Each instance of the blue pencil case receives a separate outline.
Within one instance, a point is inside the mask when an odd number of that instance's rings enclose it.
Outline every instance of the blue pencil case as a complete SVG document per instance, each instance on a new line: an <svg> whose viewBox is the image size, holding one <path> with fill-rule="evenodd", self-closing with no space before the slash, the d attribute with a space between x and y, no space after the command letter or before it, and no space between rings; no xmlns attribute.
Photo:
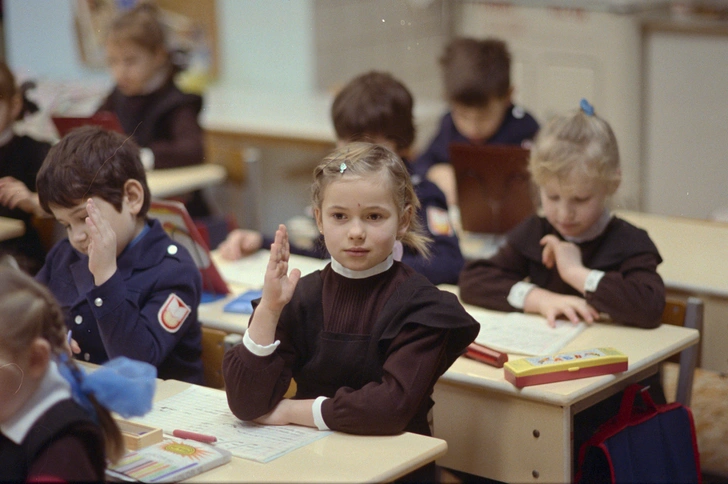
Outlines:
<svg viewBox="0 0 728 484"><path fill-rule="evenodd" d="M261 297L263 292L260 290L250 290L238 296L226 304L223 309L226 312L246 314L251 314L253 310L252 301Z"/></svg>

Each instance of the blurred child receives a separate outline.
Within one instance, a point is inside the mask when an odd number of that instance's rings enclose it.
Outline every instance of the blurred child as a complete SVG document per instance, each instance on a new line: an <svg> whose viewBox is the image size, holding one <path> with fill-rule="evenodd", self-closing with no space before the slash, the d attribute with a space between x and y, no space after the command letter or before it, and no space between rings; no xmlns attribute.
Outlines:
<svg viewBox="0 0 728 484"><path fill-rule="evenodd" d="M455 174L449 162L448 147L453 143L529 145L539 128L537 121L521 107L512 105L513 89L510 78L510 55L504 42L496 39L477 40L470 38L455 38L446 48L440 60L443 71L445 91L451 111L443 117L439 130L427 150L418 157L415 164L415 172L435 182L445 194L449 205L457 205Z"/></svg>
<svg viewBox="0 0 728 484"><path fill-rule="evenodd" d="M201 330L197 315L201 292L201 275L189 253L170 239L158 221L145 218L151 201L137 145L123 135L106 131L97 127L84 127L72 131L51 149L38 175L37 186L40 204L66 228L68 236L52 248L36 279L49 287L63 308L67 326L78 345L76 351L83 360L99 364L120 355L150 363L157 367L160 378L202 383Z"/></svg>
<svg viewBox="0 0 728 484"><path fill-rule="evenodd" d="M340 145L353 141L367 141L383 145L402 157L411 175L412 167L408 160L410 149L415 138L415 129L413 119L413 98L408 89L399 81L387 73L371 71L354 78L337 94L332 106L332 118ZM433 241L430 247L432 257L426 258L411 247L398 247L401 251L401 257L395 257L427 277L434 284L448 283L456 285L459 273L464 263L458 240L449 219L447 202L444 195L436 185L421 176L413 175L412 183L421 205L416 214L427 234ZM237 230L230 233L227 240L220 246L221 255L229 259L235 259L254 252L262 246L269 247L273 239L263 238L257 232ZM302 251L294 247L291 252L322 257L328 257L324 250Z"/></svg>
<svg viewBox="0 0 728 484"><path fill-rule="evenodd" d="M341 147L326 157L314 171L312 195L316 221L332 259L330 265L299 280L300 270L288 268L289 250L286 226L279 226L271 252L262 294L241 343L225 355L223 371L230 408L239 419L274 425L295 424L358 434L393 434L408 431L430 436L427 415L433 404L431 396L436 381L475 338L479 329L477 322L467 314L453 294L441 291L408 266L392 259L396 240L426 254L428 241L415 214L418 204L407 169L399 156L382 146L358 142ZM293 399L282 399L293 377L298 391Z"/></svg>
<svg viewBox="0 0 728 484"><path fill-rule="evenodd" d="M14 122L21 119L27 114L37 111L37 106L25 98L26 86L18 88L13 74L5 63L0 62L0 216L23 220L25 227L25 234L20 237L0 242L0 252L12 255L23 269L34 274L43 264L45 257L45 251L37 231L32 222L33 215L44 215L38 203L35 191L35 177L50 147L49 143L33 139L28 135L19 136L14 134L13 129Z"/></svg>
<svg viewBox="0 0 728 484"><path fill-rule="evenodd" d="M132 135L137 144L143 147L142 161L146 169L179 167L203 163L204 154L202 130L197 120L202 104L201 96L182 93L176 86L173 79L179 68L172 61L166 42L166 35L156 7L144 1L115 19L110 28L106 42L107 59L116 86L100 107L98 111L111 111L117 115L126 133ZM209 215L209 211L199 191L184 203L193 217Z"/></svg>
<svg viewBox="0 0 728 484"><path fill-rule="evenodd" d="M121 413L125 416L141 415L150 409L154 388L155 370L150 365L128 361L115 360L113 368L100 368L87 378L69 357L63 315L58 304L48 290L20 271L6 267L0 269L0 365L0 474L4 482L60 482L105 481L106 457L113 462L125 452L122 437L107 408Z"/></svg>
<svg viewBox="0 0 728 484"><path fill-rule="evenodd" d="M658 250L645 231L611 215L606 203L619 187L621 177L617 141L608 123L595 114L592 106L582 99L582 109L553 118L539 133L531 152L529 167L534 182L538 185L544 217L533 216L509 232L505 246L492 258L467 263L459 280L461 298L464 302L502 311L521 311L542 314L552 326L559 315L575 322L581 319L590 323L606 312L614 321L647 328L659 325L665 302L665 286L656 269L661 260Z"/></svg>

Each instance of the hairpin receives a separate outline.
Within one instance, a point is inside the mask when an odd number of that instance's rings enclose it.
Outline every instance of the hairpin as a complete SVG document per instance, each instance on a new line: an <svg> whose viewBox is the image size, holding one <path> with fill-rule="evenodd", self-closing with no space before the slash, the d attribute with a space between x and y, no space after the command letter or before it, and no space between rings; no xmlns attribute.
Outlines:
<svg viewBox="0 0 728 484"><path fill-rule="evenodd" d="M582 98L580 102L580 107L583 112L588 116L594 116L594 108L586 99Z"/></svg>
<svg viewBox="0 0 728 484"><path fill-rule="evenodd" d="M345 162L342 162L339 167L339 170L341 174L343 174L347 168L347 166Z"/></svg>

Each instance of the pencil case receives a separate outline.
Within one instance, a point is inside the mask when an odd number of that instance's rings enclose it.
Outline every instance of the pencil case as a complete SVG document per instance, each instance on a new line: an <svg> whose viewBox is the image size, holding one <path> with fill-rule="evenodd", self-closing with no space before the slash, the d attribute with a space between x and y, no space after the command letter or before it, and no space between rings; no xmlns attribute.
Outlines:
<svg viewBox="0 0 728 484"><path fill-rule="evenodd" d="M465 354L467 358L473 359L497 368L503 368L504 363L508 361L508 357L507 353L501 352L477 343L471 343L467 348Z"/></svg>
<svg viewBox="0 0 728 484"><path fill-rule="evenodd" d="M527 386L589 377L617 373L628 369L628 356L611 347L603 347L546 356L538 356L518 359L504 363L504 371L505 379L519 388Z"/></svg>

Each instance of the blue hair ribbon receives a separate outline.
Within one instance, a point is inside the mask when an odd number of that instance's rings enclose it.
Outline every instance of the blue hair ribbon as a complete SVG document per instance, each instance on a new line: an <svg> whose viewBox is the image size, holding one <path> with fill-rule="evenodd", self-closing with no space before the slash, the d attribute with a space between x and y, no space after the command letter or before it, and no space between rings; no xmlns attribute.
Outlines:
<svg viewBox="0 0 728 484"><path fill-rule="evenodd" d="M590 116L594 116L594 107L584 98L582 98L580 102L580 107L583 112L587 115Z"/></svg>
<svg viewBox="0 0 728 484"><path fill-rule="evenodd" d="M63 354L58 357L60 363L58 367L61 374L70 384L74 400L90 413L94 414L93 406L89 399L89 395L94 395L98 403L109 410L117 413L124 418L143 415L151 410L155 389L157 372L156 367L148 363L134 360L124 357L118 357L110 360L92 373L87 374L82 367L70 363L68 355Z"/></svg>

